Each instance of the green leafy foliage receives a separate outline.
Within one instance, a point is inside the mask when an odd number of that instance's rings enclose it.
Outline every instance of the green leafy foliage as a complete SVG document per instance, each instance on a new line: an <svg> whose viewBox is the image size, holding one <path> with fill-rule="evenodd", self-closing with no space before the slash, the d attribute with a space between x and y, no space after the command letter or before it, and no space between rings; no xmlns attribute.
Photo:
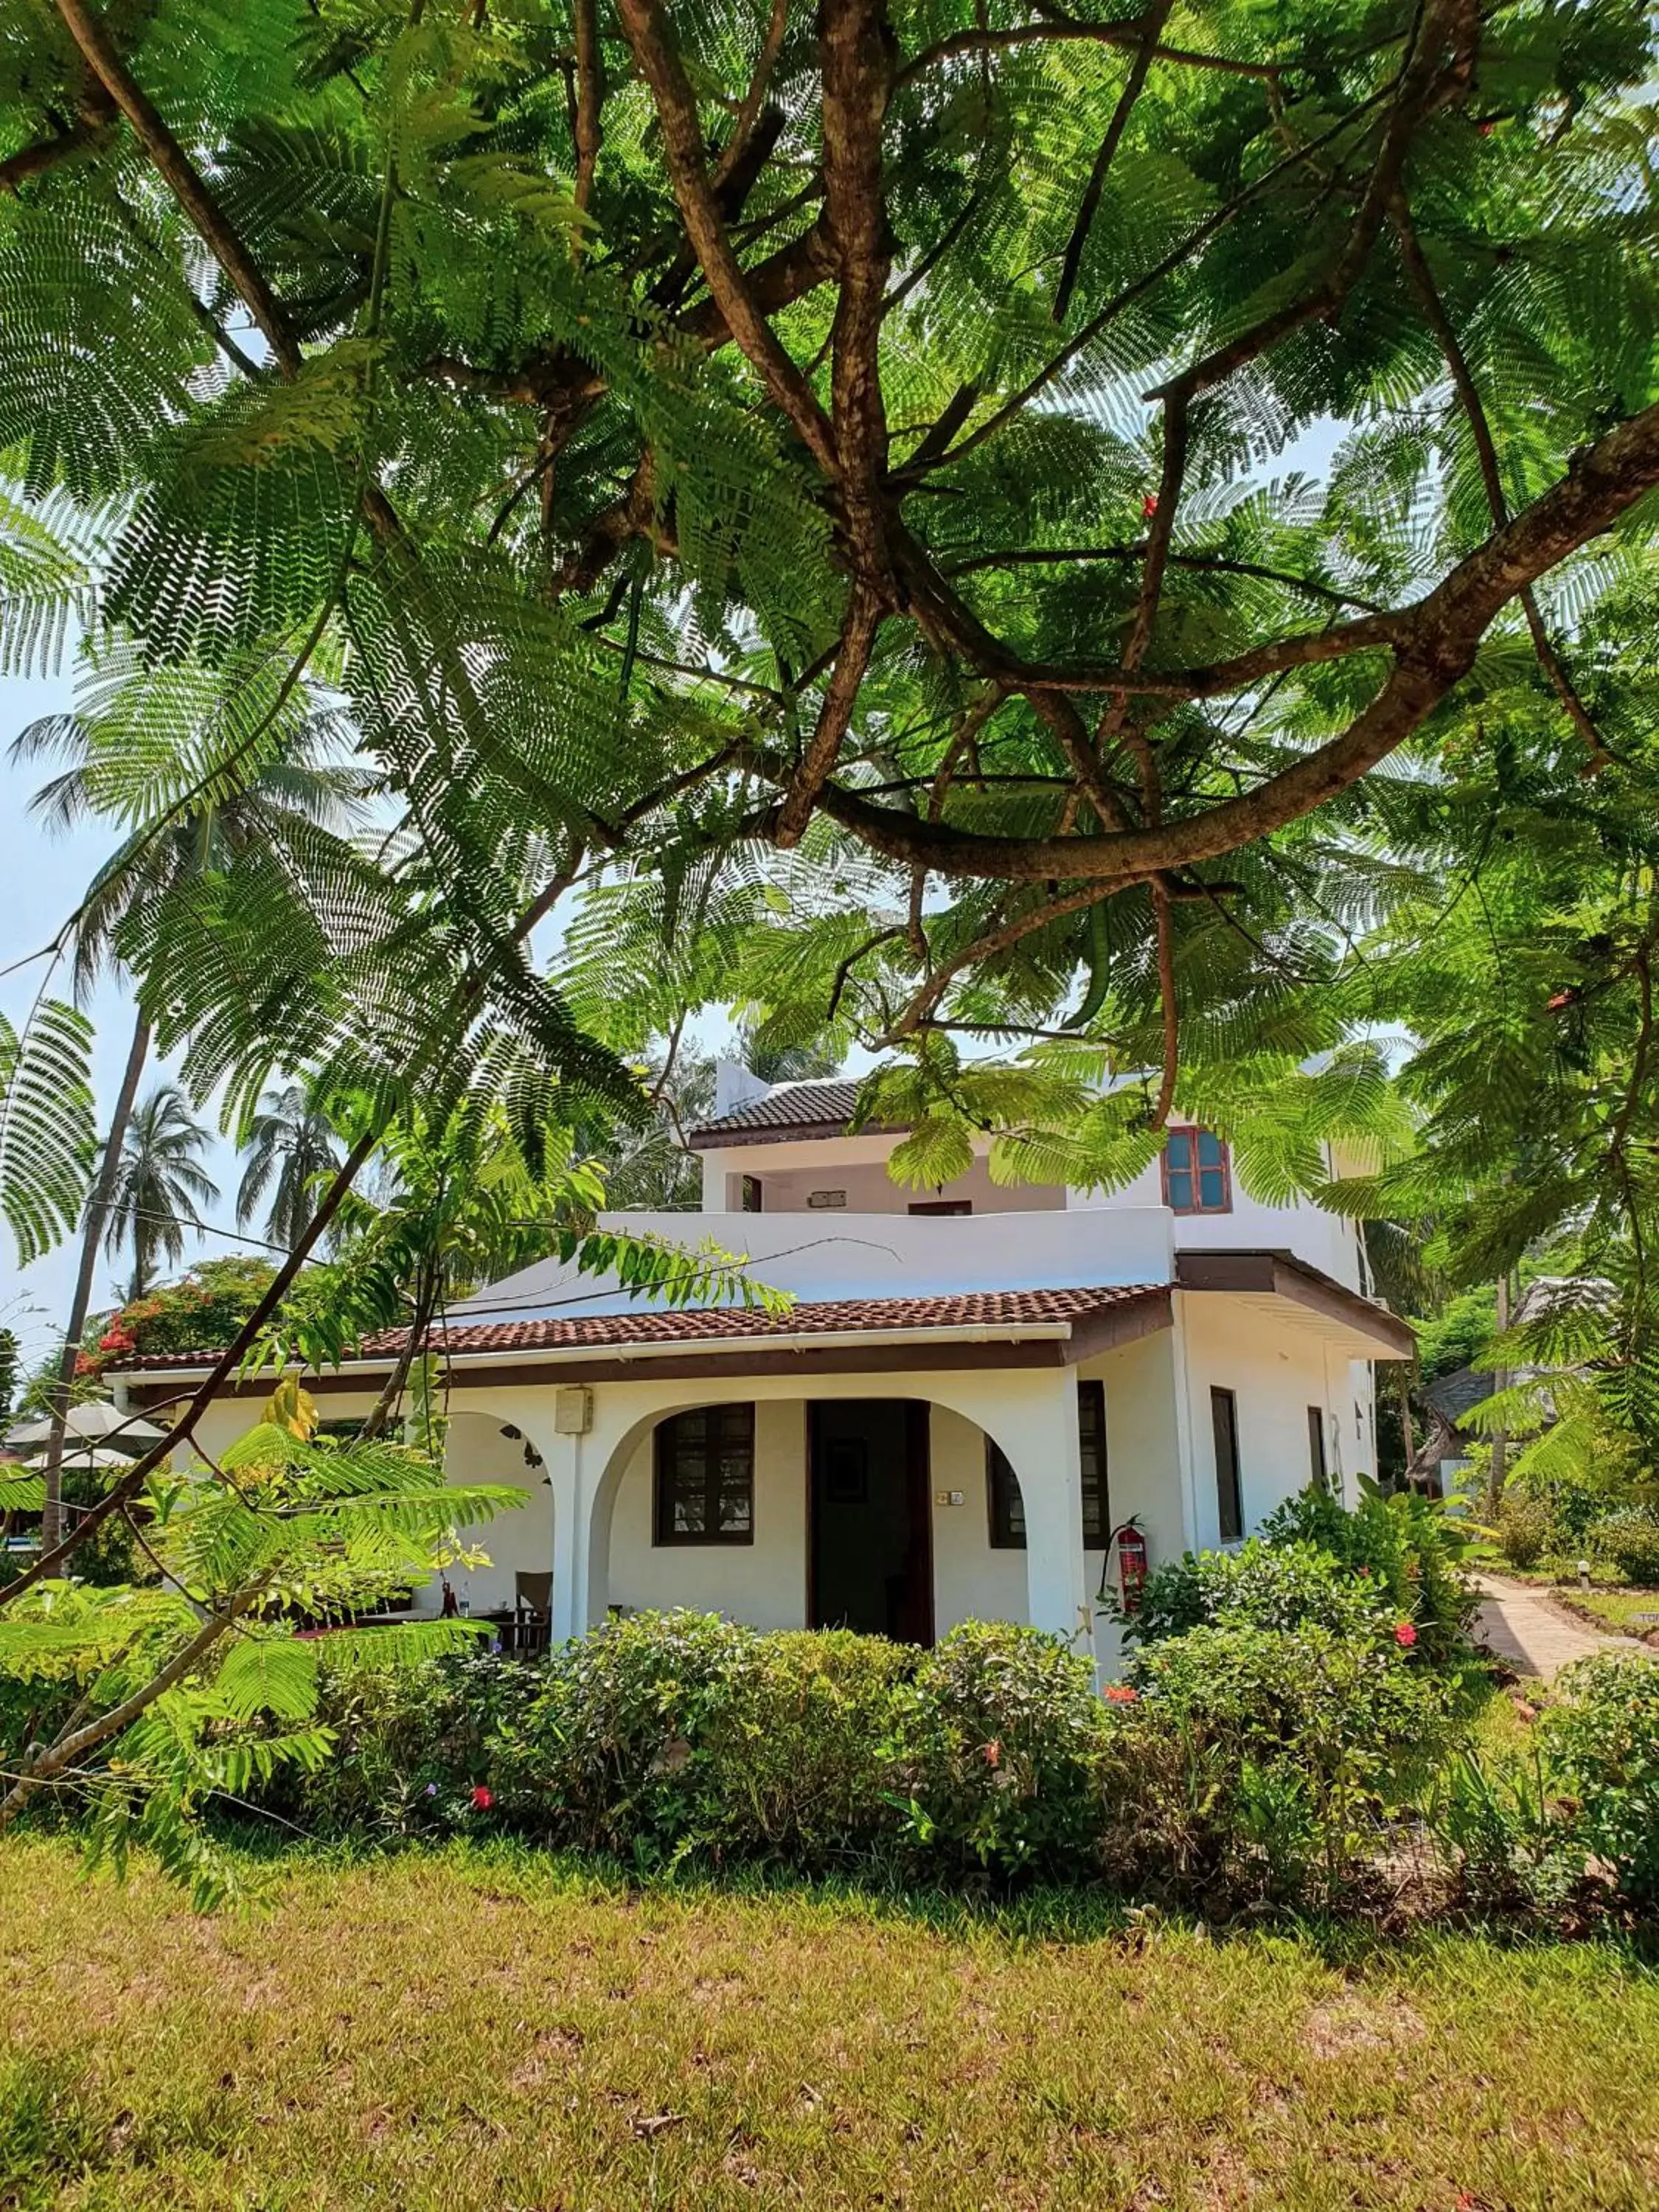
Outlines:
<svg viewBox="0 0 1659 2212"><path fill-rule="evenodd" d="M75 1224L87 1188L95 1137L89 1070L92 1028L86 1018L67 1005L48 1000L38 1005L21 1036L0 1016L0 1207L12 1232L20 1266L50 1250Z"/></svg>
<svg viewBox="0 0 1659 2212"><path fill-rule="evenodd" d="M1601 1653L1579 1662L1560 1679L1561 1700L1544 1718L1546 1753L1555 1788L1570 1792L1576 1803L1571 1823L1576 1841L1611 1870L1620 1897L1637 1910L1650 1910L1659 1897L1659 1661L1646 1654Z"/></svg>
<svg viewBox="0 0 1659 2212"><path fill-rule="evenodd" d="M1101 1710L1088 1663L1058 1639L1028 1628L969 1622L954 1629L922 1662L898 1698L896 1780L908 1796L908 1828L935 1861L960 1874L981 1868L1000 1874L1063 1873L1089 1863L1098 1831L1097 1788L1092 1759L1101 1726Z"/></svg>
<svg viewBox="0 0 1659 2212"><path fill-rule="evenodd" d="M1267 1542L1307 1541L1329 1553L1357 1577L1375 1583L1386 1595L1398 1619L1410 1622L1417 1632L1416 1655L1431 1666L1444 1667L1460 1656L1476 1599L1458 1570L1468 1540L1467 1532L1440 1503L1411 1492L1385 1493L1362 1477L1359 1504L1349 1512L1326 1492L1311 1487L1285 1503L1264 1521L1261 1534Z"/></svg>
<svg viewBox="0 0 1659 2212"><path fill-rule="evenodd" d="M1361 1577L1334 1552L1306 1540L1250 1537L1237 1552L1191 1553L1162 1564L1148 1576L1134 1613L1121 1617L1125 1632L1148 1646L1206 1625L1292 1631L1310 1624L1364 1642L1390 1636L1401 1617L1388 1591L1368 1577Z"/></svg>
<svg viewBox="0 0 1659 2212"><path fill-rule="evenodd" d="M1612 1563L1626 1580L1636 1584L1659 1584L1659 1516L1650 1509L1631 1506L1604 1516L1592 1526L1589 1538L1597 1553Z"/></svg>
<svg viewBox="0 0 1659 2212"><path fill-rule="evenodd" d="M1389 1639L1359 1638L1310 1622L1289 1631L1249 1626L1201 1626L1156 1643L1136 1656L1128 1687L1115 1708L1103 1763L1107 1825L1103 1844L1109 1872L1129 1885L1165 1881L1187 1897L1339 1906L1357 1890L1388 1823L1403 1812L1452 1733L1451 1698L1444 1682L1410 1664Z"/></svg>

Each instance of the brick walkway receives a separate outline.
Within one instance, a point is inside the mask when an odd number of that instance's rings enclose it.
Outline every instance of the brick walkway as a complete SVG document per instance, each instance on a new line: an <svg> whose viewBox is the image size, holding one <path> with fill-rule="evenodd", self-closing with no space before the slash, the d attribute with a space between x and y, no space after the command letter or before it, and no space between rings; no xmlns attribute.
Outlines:
<svg viewBox="0 0 1659 2212"><path fill-rule="evenodd" d="M1470 1577L1484 1597L1474 1624L1475 1638L1520 1674L1540 1678L1547 1685L1571 1662L1601 1650L1634 1650L1644 1648L1634 1640L1598 1631L1570 1615L1538 1589L1482 1571Z"/></svg>

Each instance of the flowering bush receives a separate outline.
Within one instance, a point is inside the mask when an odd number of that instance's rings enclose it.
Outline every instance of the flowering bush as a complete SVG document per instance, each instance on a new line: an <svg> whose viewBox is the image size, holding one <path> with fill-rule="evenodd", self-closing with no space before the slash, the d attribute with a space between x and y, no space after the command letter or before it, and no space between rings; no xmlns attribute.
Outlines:
<svg viewBox="0 0 1659 2212"><path fill-rule="evenodd" d="M1311 1544L1384 1593L1396 1614L1413 1620L1420 1635L1417 1657L1435 1668L1451 1664L1467 1648L1467 1632L1478 1599L1459 1570L1468 1536L1440 1503L1408 1492L1388 1493L1361 1476L1359 1504L1350 1511L1323 1491L1310 1487L1281 1504L1263 1523L1261 1535L1269 1545Z"/></svg>
<svg viewBox="0 0 1659 2212"><path fill-rule="evenodd" d="M201 1261L179 1280L134 1300L104 1318L93 1350L78 1355L76 1374L96 1375L111 1361L135 1353L153 1355L221 1347L230 1343L274 1278L275 1267L263 1260L233 1257Z"/></svg>
<svg viewBox="0 0 1659 2212"><path fill-rule="evenodd" d="M385 1671L331 1666L327 1637L317 1641L321 1694L318 1718L333 1732L335 1753L313 1771L284 1765L252 1792L261 1804L325 1837L356 1837L381 1841L470 1826L484 1809L477 1791L491 1798L495 1743L538 1690L537 1675L481 1650L407 1668Z"/></svg>
<svg viewBox="0 0 1659 2212"><path fill-rule="evenodd" d="M1288 1632L1255 1626L1204 1626L1158 1643L1135 1657L1131 1686L1139 1698L1111 1712L1101 1762L1105 1812L1103 1845L1108 1871L1127 1887L1158 1884L1196 1899L1332 1906L1340 1903L1382 1827L1410 1802L1450 1732L1449 1694L1437 1678L1410 1667L1392 1638L1359 1638L1316 1622Z"/></svg>

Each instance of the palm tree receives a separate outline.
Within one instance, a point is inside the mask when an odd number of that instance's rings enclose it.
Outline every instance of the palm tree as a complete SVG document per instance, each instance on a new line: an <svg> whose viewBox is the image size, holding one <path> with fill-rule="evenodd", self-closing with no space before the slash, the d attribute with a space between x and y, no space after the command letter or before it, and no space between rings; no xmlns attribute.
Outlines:
<svg viewBox="0 0 1659 2212"><path fill-rule="evenodd" d="M246 1227L270 1189L270 1201L264 1231L271 1243L291 1251L310 1216L312 1194L319 1180L337 1170L341 1155L333 1127L301 1084L293 1083L264 1092L246 1127L246 1162L237 1193L236 1216L239 1227Z"/></svg>
<svg viewBox="0 0 1659 2212"><path fill-rule="evenodd" d="M139 738L151 726L184 732L176 750L186 754L192 716L204 728L222 711L223 674L194 702L175 672L140 671L97 694L99 712L54 715L26 727L10 747L14 762L55 756L69 764L35 794L31 808L60 832L94 817L133 825L94 878L70 927L76 993L83 995L104 969L118 964L120 942L130 929L143 936L146 922L188 880L230 867L240 854L262 848L283 854L303 872L318 832L349 828L361 817L371 785L360 771L340 764L334 727L326 714L313 712L302 686L278 698L267 712L268 743L246 768L234 765L199 787L193 804L179 804L150 789L155 765ZM87 1204L44 1473L43 1549L52 1551L61 1534L62 1414L67 1411L128 1127L150 1043L150 1025L142 1002L137 1006L128 1054ZM246 709L264 709L270 678L264 674L241 689Z"/></svg>
<svg viewBox="0 0 1659 2212"><path fill-rule="evenodd" d="M203 1227L197 1204L210 1204L219 1197L218 1187L197 1158L210 1140L210 1131L191 1115L185 1094L173 1084L158 1085L133 1111L125 1135L106 1218L104 1248L111 1256L130 1243L134 1266L126 1296L140 1297L153 1285L161 1257L175 1266L183 1257L187 1231Z"/></svg>

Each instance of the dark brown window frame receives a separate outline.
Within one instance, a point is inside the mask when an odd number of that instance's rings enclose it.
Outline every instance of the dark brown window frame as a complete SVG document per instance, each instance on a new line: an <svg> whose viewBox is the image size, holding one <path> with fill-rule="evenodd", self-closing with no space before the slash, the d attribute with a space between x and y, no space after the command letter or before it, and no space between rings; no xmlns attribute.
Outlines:
<svg viewBox="0 0 1659 2212"><path fill-rule="evenodd" d="M658 1424L653 1438L653 1544L660 1548L753 1547L755 1515L755 1407L752 1401L728 1401L689 1409L686 1413L668 1417ZM675 1526L675 1503L682 1490L683 1476L673 1458L685 1447L681 1423L697 1415L719 1425L715 1436L704 1437L699 1448L703 1460L702 1482L705 1527L700 1531L684 1530ZM720 1449L730 1440L720 1432L735 1416L737 1427L747 1431L738 1440L747 1447L748 1525L741 1528L721 1528L719 1513L720 1490L719 1471Z"/></svg>
<svg viewBox="0 0 1659 2212"><path fill-rule="evenodd" d="M1169 1131L1160 1157L1160 1173L1163 1203L1182 1218L1231 1212L1233 1206L1230 1145L1213 1132L1200 1125L1182 1125ZM1179 1206L1171 1195L1169 1142L1176 1137L1191 1138L1193 1144L1191 1175L1194 1204ZM1213 1138L1219 1149L1223 1194L1219 1204L1206 1206L1201 1200L1201 1171L1198 1154L1198 1140L1205 1135Z"/></svg>
<svg viewBox="0 0 1659 2212"><path fill-rule="evenodd" d="M1079 1444L1083 1464L1082 1531L1085 1550L1104 1550L1110 1537L1109 1474L1107 1449L1104 1385L1098 1378L1083 1378L1078 1383ZM1013 1468L999 1446L988 1434L985 1445L988 1542L993 1550L1023 1550L1027 1547L1023 1498ZM1098 1541L1091 1534L1091 1522L1098 1532Z"/></svg>
<svg viewBox="0 0 1659 2212"><path fill-rule="evenodd" d="M1310 1404L1307 1409L1311 1478L1315 1487L1322 1491L1329 1491L1329 1469L1326 1440L1324 1408Z"/></svg>
<svg viewBox="0 0 1659 2212"><path fill-rule="evenodd" d="M1224 1544L1241 1541L1245 1532L1237 1395L1234 1391L1213 1385L1210 1392L1219 1541Z"/></svg>

